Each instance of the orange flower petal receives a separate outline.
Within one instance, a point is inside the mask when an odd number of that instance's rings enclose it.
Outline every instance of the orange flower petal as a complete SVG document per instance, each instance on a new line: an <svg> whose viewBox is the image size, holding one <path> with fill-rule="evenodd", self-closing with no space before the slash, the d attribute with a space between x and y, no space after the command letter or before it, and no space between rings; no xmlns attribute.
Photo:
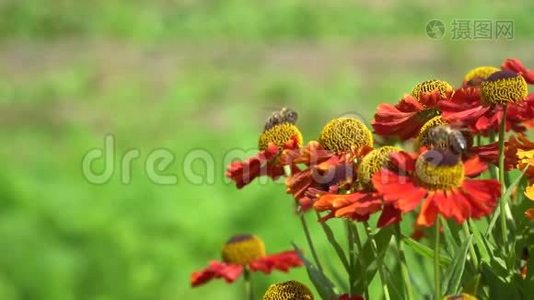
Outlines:
<svg viewBox="0 0 534 300"><path fill-rule="evenodd" d="M531 208L526 211L525 210L525 214L526 218L532 221L534 221L534 208Z"/></svg>

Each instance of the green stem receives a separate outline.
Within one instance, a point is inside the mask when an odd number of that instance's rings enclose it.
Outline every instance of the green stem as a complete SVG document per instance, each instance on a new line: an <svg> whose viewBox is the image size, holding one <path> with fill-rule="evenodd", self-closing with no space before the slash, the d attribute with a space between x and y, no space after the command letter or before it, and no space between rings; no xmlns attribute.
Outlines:
<svg viewBox="0 0 534 300"><path fill-rule="evenodd" d="M400 225L401 224L397 223L395 225L397 247L399 258L401 269L401 273L404 284L406 296L406 299L410 300L413 299L413 295L411 283L407 265L402 239L402 235Z"/></svg>
<svg viewBox="0 0 534 300"><path fill-rule="evenodd" d="M378 249L377 244L374 238L374 236L369 225L367 221L366 221L364 222L363 222L365 229L367 235L371 244L372 249L375 254L377 259L379 275L382 283L383 293L384 293L384 297L386 300L390 300L389 290L387 284L386 277L383 269L384 267L383 261L381 256L378 252Z"/></svg>
<svg viewBox="0 0 534 300"><path fill-rule="evenodd" d="M441 292L440 271L439 261L440 253L440 218L436 218L435 236L434 255L434 270L435 296L435 300L440 300L441 298Z"/></svg>
<svg viewBox="0 0 534 300"><path fill-rule="evenodd" d="M253 300L254 298L252 286L251 273L247 266L244 269L244 282L246 298L248 300Z"/></svg>
<svg viewBox="0 0 534 300"><path fill-rule="evenodd" d="M345 220L346 224L348 239L349 262L349 295L352 296L354 295L354 289L355 277L354 279L355 271L355 255L354 246L355 242L354 239L354 235L351 224L350 225L351 220Z"/></svg>
<svg viewBox="0 0 534 300"><path fill-rule="evenodd" d="M479 269L479 265L478 258L475 251L473 243L471 243L469 247L469 250L472 262L474 266L474 268L477 272ZM466 236L467 239L471 234L471 232L469 228L469 223L468 225L467 221L463 223L463 229Z"/></svg>
<svg viewBox="0 0 534 300"><path fill-rule="evenodd" d="M306 239L314 260L316 264L318 269L323 273L323 269L318 258L309 230L303 213L299 213L299 217L305 234ZM291 165L284 165L283 168L286 177L291 177L292 175Z"/></svg>
<svg viewBox="0 0 534 300"><path fill-rule="evenodd" d="M363 275L363 284L365 287L364 293L365 297L365 299L370 299L369 297L369 293L367 279L367 270L368 268L364 258L363 255L359 255L358 258L360 262L362 270L364 270ZM362 253L363 249L362 243L359 234L358 230L354 223L351 223L350 225L352 229L353 237L357 247L358 251L358 253Z"/></svg>
<svg viewBox="0 0 534 300"><path fill-rule="evenodd" d="M323 272L323 270L322 265L321 265L312 240L305 218L304 214L300 213L300 215L299 213L300 219L305 235L311 253L316 264L318 269L322 272Z"/></svg>
<svg viewBox="0 0 534 300"><path fill-rule="evenodd" d="M503 107L503 115L499 129L498 146L499 144L499 180L501 184L501 197L499 204L500 208L502 242L503 242L505 253L507 253L508 246L507 237L507 231L506 208L506 199L502 195L504 195L506 191L505 175L504 164L505 157L504 153L505 149L504 144L504 138L506 126L506 120L507 106L506 103Z"/></svg>
<svg viewBox="0 0 534 300"><path fill-rule="evenodd" d="M490 178L495 179L497 179L497 174L496 167L492 164L489 166ZM489 134L489 142L490 144L495 142L495 134L493 130L491 130Z"/></svg>

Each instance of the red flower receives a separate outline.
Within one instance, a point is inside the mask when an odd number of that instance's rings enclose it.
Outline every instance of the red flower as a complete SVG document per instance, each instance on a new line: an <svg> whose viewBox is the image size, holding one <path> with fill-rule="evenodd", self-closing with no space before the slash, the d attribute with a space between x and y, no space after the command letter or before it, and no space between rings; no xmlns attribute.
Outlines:
<svg viewBox="0 0 534 300"><path fill-rule="evenodd" d="M394 105L388 104L380 104L371 124L377 134L384 136L397 136L403 140L405 140L416 136L422 126L430 119L440 114L437 107L439 101L449 99L454 92L451 86L447 82L436 80L430 80L421 83L416 86L410 95L405 95L398 104Z"/></svg>
<svg viewBox="0 0 534 300"><path fill-rule="evenodd" d="M490 131L497 132L500 123L503 118L503 112L502 101L506 101L508 109L506 115L506 130L512 130L518 132L525 131L526 127L531 127L528 122L534 117L534 95L526 95L518 96L526 92L516 87L521 86L520 82L511 81L514 76L522 78L524 84L528 83L530 84L534 83L534 72L526 69L519 60L513 59L507 59L504 63L500 71L490 74L485 73L486 78L477 78L477 80L468 82L476 82L476 84L466 84L456 91L451 101L440 101L438 105L443 114L443 119L450 123L457 123L468 128L475 134L488 135ZM500 87L496 89L488 88L487 96L489 100L483 101L481 94L481 88L484 84L491 87L493 82L498 83ZM504 78L513 84L509 85L510 99L501 99L503 94L502 87L508 88L506 81L498 82ZM496 68L486 67L492 69Z"/></svg>
<svg viewBox="0 0 534 300"><path fill-rule="evenodd" d="M287 192L293 195L299 205L298 209L305 211L311 208L316 199L324 193L349 189L354 181L355 175L354 160L364 155L372 149L373 139L371 131L358 119L341 117L333 119L324 126L320 134L319 142L312 141L296 155L294 151L282 156L282 160L289 164L306 164L306 169L298 170L286 179Z"/></svg>
<svg viewBox="0 0 534 300"><path fill-rule="evenodd" d="M358 181L359 187L355 189L350 189L351 193L338 194L334 192L326 193L322 194L319 199L315 202L314 207L318 212L328 211L329 213L321 218L320 221L325 221L333 217L344 218L360 221L366 221L372 213L382 210L382 213L378 221L378 226L383 227L400 221L401 218L400 211L391 205L383 205L382 196L376 192L372 185L371 179L374 174L384 168L389 167L390 155L400 150L399 148L388 146L375 149L365 155L358 166Z"/></svg>
<svg viewBox="0 0 534 300"><path fill-rule="evenodd" d="M498 181L491 180L472 179L468 176L479 174L484 168L477 157L463 163L456 155L447 151L430 150L419 155L416 160L412 155L405 152L392 154L392 160L397 169L393 171L389 169L383 169L373 177L373 184L377 191L382 195L385 202L393 205L403 213L412 211L422 204L417 221L417 226L431 226L434 222L438 213L449 219L453 219L458 223L462 223L469 218L478 218L490 214L493 210L497 199L500 195L500 185Z"/></svg>
<svg viewBox="0 0 534 300"><path fill-rule="evenodd" d="M340 189L344 189L350 187L354 179L354 159L358 155L348 154L343 155L334 155L319 164L312 164L307 168L294 174L286 179L287 193L292 194L299 204L301 209L305 211L311 208L317 197L327 192L336 192Z"/></svg>
<svg viewBox="0 0 534 300"><path fill-rule="evenodd" d="M223 278L227 283L231 283L240 277L245 267L254 272L258 271L269 274L274 270L278 270L286 273L290 268L302 266L302 262L295 251L287 251L271 255L266 255L263 242L257 236L248 235L240 235L232 237L225 245L223 249L223 255L224 262L214 261L210 262L208 267L200 271L194 272L191 276L191 285L194 287L201 285L213 279Z"/></svg>
<svg viewBox="0 0 534 300"><path fill-rule="evenodd" d="M526 82L530 84L534 84L534 71L529 70L525 68L523 64L517 59L513 59L509 58L504 61L504 62L501 67L503 70L507 70L515 72L519 74L524 78L525 78Z"/></svg>
<svg viewBox="0 0 534 300"><path fill-rule="evenodd" d="M410 95L406 95L397 105L386 104L380 104L377 109L377 111L371 124L377 134L383 136L397 136L403 140L411 138L415 136L423 125L427 121L438 114L436 103L428 103L427 105L420 103L417 99Z"/></svg>
<svg viewBox="0 0 534 300"><path fill-rule="evenodd" d="M290 152L298 149L300 144L298 137L294 136L285 143L283 149L282 149L273 143L269 143L266 149L261 151L255 156L243 161L236 161L231 163L228 167L225 175L235 182L237 188L241 188L248 184L258 177L261 176L267 176L273 179L277 179L284 174L284 164L279 158L283 152ZM292 164L291 168L295 168Z"/></svg>

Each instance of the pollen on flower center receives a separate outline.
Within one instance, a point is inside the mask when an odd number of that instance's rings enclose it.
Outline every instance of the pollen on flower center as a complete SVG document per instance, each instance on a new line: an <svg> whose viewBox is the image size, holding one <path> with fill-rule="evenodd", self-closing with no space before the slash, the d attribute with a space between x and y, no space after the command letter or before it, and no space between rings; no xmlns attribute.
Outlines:
<svg viewBox="0 0 534 300"><path fill-rule="evenodd" d="M373 143L373 137L371 131L359 120L355 118L341 117L332 120L325 125L320 133L319 142L325 149L335 152L346 152L366 146L372 147Z"/></svg>
<svg viewBox="0 0 534 300"><path fill-rule="evenodd" d="M363 188L367 188L371 187L372 183L372 178L374 174L384 167L388 166L390 155L391 153L400 151L401 149L397 147L393 146L384 146L373 150L366 155L365 156L358 167L358 179Z"/></svg>
<svg viewBox="0 0 534 300"><path fill-rule="evenodd" d="M263 300L312 300L314 299L313 295L309 289L303 284L296 281L293 280L284 282L270 285L263 297Z"/></svg>
<svg viewBox="0 0 534 300"><path fill-rule="evenodd" d="M264 150L268 148L269 143L274 143L279 149L283 149L284 145L293 137L296 137L299 145L301 145L303 141L302 135L300 131L294 124L288 123L282 123L264 131L259 138L258 146L260 150Z"/></svg>
<svg viewBox="0 0 534 300"><path fill-rule="evenodd" d="M421 101L421 97L426 94L430 94L437 91L442 99L446 99L450 97L450 95L454 92L454 88L450 84L445 81L439 80L426 80L416 85L412 90L411 95Z"/></svg>
<svg viewBox="0 0 534 300"><path fill-rule="evenodd" d="M433 190L450 189L458 187L461 185L464 178L464 167L462 162L457 155L449 151L428 150L417 158L415 171L419 183L428 189Z"/></svg>
<svg viewBox="0 0 534 300"><path fill-rule="evenodd" d="M478 86L491 75L494 73L499 71L499 69L495 67L491 66L482 66L473 69L468 72L467 73L464 78L464 84L468 86Z"/></svg>
<svg viewBox="0 0 534 300"><path fill-rule="evenodd" d="M263 241L254 235L248 234L243 234L234 236L227 241L224 246L222 252L222 257L225 262L230 263L242 265L247 265L252 262L264 256L265 256L265 247Z"/></svg>
<svg viewBox="0 0 534 300"><path fill-rule="evenodd" d="M525 100L528 94L528 87L524 78L520 75L512 71L503 70L494 73L487 78L481 85L481 97L484 104L489 105L496 104L517 103Z"/></svg>

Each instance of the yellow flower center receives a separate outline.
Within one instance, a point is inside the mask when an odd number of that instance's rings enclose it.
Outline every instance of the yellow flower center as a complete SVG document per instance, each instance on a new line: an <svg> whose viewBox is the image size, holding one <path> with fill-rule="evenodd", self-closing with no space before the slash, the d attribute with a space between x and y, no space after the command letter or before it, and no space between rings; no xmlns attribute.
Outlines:
<svg viewBox="0 0 534 300"><path fill-rule="evenodd" d="M447 125L447 123L443 120L441 116L436 116L426 122L420 130L418 135L416 139L416 145L419 147L423 146L430 147L432 144L432 142L430 134L429 134L431 129L440 126Z"/></svg>
<svg viewBox="0 0 534 300"><path fill-rule="evenodd" d="M464 167L462 162L458 156L449 151L430 150L419 156L416 162L416 175L418 180L421 185L430 190L442 190L455 188L461 186L464 178Z"/></svg>
<svg viewBox="0 0 534 300"><path fill-rule="evenodd" d="M373 143L373 137L371 131L360 121L354 118L341 117L332 120L325 125L320 134L319 143L326 149L338 153L358 149L364 146L372 147Z"/></svg>
<svg viewBox="0 0 534 300"><path fill-rule="evenodd" d="M476 297L466 293L463 293L459 295L450 296L446 296L443 300L477 300L477 298Z"/></svg>
<svg viewBox="0 0 534 300"><path fill-rule="evenodd" d="M384 146L373 150L366 155L362 160L358 168L358 179L363 188L368 188L372 187L372 179L373 175L384 167L388 167L390 155L391 153L400 151L401 149L397 147L393 146Z"/></svg>
<svg viewBox="0 0 534 300"><path fill-rule="evenodd" d="M268 148L269 143L274 143L281 151L284 146L294 135L297 139L299 146L302 145L303 139L302 135L300 131L294 124L288 123L282 123L264 131L259 138L258 146L260 150L264 150Z"/></svg>
<svg viewBox="0 0 534 300"><path fill-rule="evenodd" d="M252 262L260 258L265 256L265 247L263 241L254 235L246 234L241 235L237 235L228 240L224 246L222 252L222 257L225 262L235 264L243 265L247 265Z"/></svg>
<svg viewBox="0 0 534 300"><path fill-rule="evenodd" d="M309 289L303 284L296 281L292 280L281 283L275 284L270 285L263 297L263 300L312 300L314 299L313 295Z"/></svg>
<svg viewBox="0 0 534 300"><path fill-rule="evenodd" d="M480 66L482 67L478 67L471 70L465 75L464 79L464 83L468 86L478 86L492 74L499 71L499 69L495 67L491 66Z"/></svg>
<svg viewBox="0 0 534 300"><path fill-rule="evenodd" d="M527 84L524 78L515 72L503 70L505 71L499 71L494 73L485 80L481 85L481 97L484 104L489 105L496 104L517 103L525 100L528 94L528 89Z"/></svg>
<svg viewBox="0 0 534 300"><path fill-rule="evenodd" d="M421 100L422 95L433 93L436 91L438 91L442 99L446 99L450 97L454 91L454 88L450 84L445 81L439 80L428 80L420 83L415 86L412 91L411 95L419 100Z"/></svg>

